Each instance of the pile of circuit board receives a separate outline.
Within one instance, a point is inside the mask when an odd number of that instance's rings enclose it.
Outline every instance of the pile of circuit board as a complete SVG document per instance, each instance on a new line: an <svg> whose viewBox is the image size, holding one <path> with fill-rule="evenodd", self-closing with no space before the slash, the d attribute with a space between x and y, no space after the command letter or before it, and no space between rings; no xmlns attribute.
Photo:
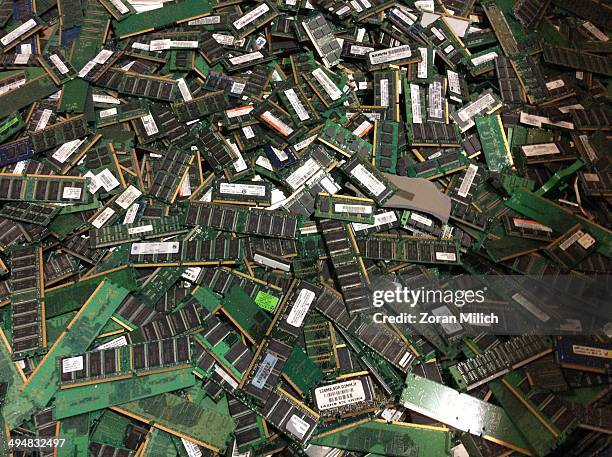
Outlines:
<svg viewBox="0 0 612 457"><path fill-rule="evenodd" d="M398 310L373 302L381 283L415 288L436 280L448 284L474 279L494 295L489 304L512 320L522 313L537 321L549 321L539 302L564 300L579 281L608 281L612 258L611 167L612 3L600 0L0 0L0 441L0 456L113 457L404 456L408 457L605 456L612 452L612 318L595 322L600 333L579 328L555 335L527 331L497 336L482 326L380 322ZM546 285L540 295L521 289L521 276Z"/></svg>

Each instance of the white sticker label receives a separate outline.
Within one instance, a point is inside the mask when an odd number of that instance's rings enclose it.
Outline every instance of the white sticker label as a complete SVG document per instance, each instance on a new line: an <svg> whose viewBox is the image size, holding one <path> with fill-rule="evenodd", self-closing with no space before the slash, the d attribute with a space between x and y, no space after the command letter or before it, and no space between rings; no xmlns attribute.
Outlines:
<svg viewBox="0 0 612 457"><path fill-rule="evenodd" d="M82 370L84 365L83 364L83 356L78 356L74 357L70 357L62 360L62 373L68 373Z"/></svg>
<svg viewBox="0 0 612 457"><path fill-rule="evenodd" d="M472 58L471 61L474 66L478 66L490 61L499 56L496 52L490 52L483 55Z"/></svg>
<svg viewBox="0 0 612 457"><path fill-rule="evenodd" d="M412 53L409 45L405 45L372 52L368 53L368 58L371 65L376 65L404 59L411 57Z"/></svg>
<svg viewBox="0 0 612 457"><path fill-rule="evenodd" d="M414 14L408 12L404 13L401 9L400 7L392 9L392 13L403 21L407 24L410 25L414 24L415 21L417 17L413 15Z"/></svg>
<svg viewBox="0 0 612 457"><path fill-rule="evenodd" d="M136 42L134 43L132 43L131 48L140 50L149 51L151 50L149 44Z"/></svg>
<svg viewBox="0 0 612 457"><path fill-rule="evenodd" d="M515 293L511 298L518 303L525 309L528 311L541 321L544 322L548 321L551 317L542 311L533 303L525 297L519 293Z"/></svg>
<svg viewBox="0 0 612 457"><path fill-rule="evenodd" d="M309 310L311 305L315 298L316 294L308 289L302 289L299 293L292 308L287 317L287 323L292 326L299 328L302 324L305 317Z"/></svg>
<svg viewBox="0 0 612 457"><path fill-rule="evenodd" d="M220 193L226 194L239 195L265 196L266 192L266 187L258 185L237 184L229 183L221 183L220 188Z"/></svg>
<svg viewBox="0 0 612 457"><path fill-rule="evenodd" d="M112 348L125 346L128 344L127 340L125 336L121 336L119 337L114 339L100 345L95 348L95 350L109 349Z"/></svg>
<svg viewBox="0 0 612 457"><path fill-rule="evenodd" d="M189 49L193 49L198 48L199 44L198 41L176 40L171 40L170 45L171 48Z"/></svg>
<svg viewBox="0 0 612 457"><path fill-rule="evenodd" d="M320 387L315 389L315 398L318 410L323 411L360 402L366 399L362 381L357 379Z"/></svg>
<svg viewBox="0 0 612 457"><path fill-rule="evenodd" d="M258 156L256 160L255 164L259 166L270 171L274 171L273 167L271 163L267 157L262 156Z"/></svg>
<svg viewBox="0 0 612 457"><path fill-rule="evenodd" d="M15 81L0 87L0 95L1 95L9 91L17 88L20 87L26 83L26 79L22 79Z"/></svg>
<svg viewBox="0 0 612 457"><path fill-rule="evenodd" d="M202 270L202 267L190 267L185 270L185 271L181 276L181 277L193 282L195 282L200 274Z"/></svg>
<svg viewBox="0 0 612 457"><path fill-rule="evenodd" d="M414 84L410 84L410 92L412 112L413 123L417 123L419 124L423 123L421 107L420 98L420 86Z"/></svg>
<svg viewBox="0 0 612 457"><path fill-rule="evenodd" d="M236 29L239 30L241 29L269 11L270 9L267 4L264 3L259 6L255 8L234 22L233 24Z"/></svg>
<svg viewBox="0 0 612 457"><path fill-rule="evenodd" d="M572 235L562 243L559 245L560 249L565 251L568 248L576 242L582 237L584 236L584 232L583 232L579 230Z"/></svg>
<svg viewBox="0 0 612 457"><path fill-rule="evenodd" d="M97 63L101 65L102 65L113 55L113 51L102 49L93 60Z"/></svg>
<svg viewBox="0 0 612 457"><path fill-rule="evenodd" d="M603 348L598 348L580 345L572 345L572 351L577 354L593 357L608 358L612 358L612 350Z"/></svg>
<svg viewBox="0 0 612 457"><path fill-rule="evenodd" d="M418 63L417 68L417 78L423 79L427 78L428 74L428 48L417 48L420 54L422 59L422 61Z"/></svg>
<svg viewBox="0 0 612 457"><path fill-rule="evenodd" d="M525 145L521 147L522 152L527 156L536 156L554 154L559 154L560 152L558 146L554 143L544 143L546 144Z"/></svg>
<svg viewBox="0 0 612 457"><path fill-rule="evenodd" d="M411 352L409 352L407 351L402 357L399 362L399 364L401 367L405 367L409 361L413 359L414 357Z"/></svg>
<svg viewBox="0 0 612 457"><path fill-rule="evenodd" d="M325 72L320 68L318 68L314 70L313 69L312 74L315 78L323 87L325 91L328 95L333 101L340 99L342 93Z"/></svg>
<svg viewBox="0 0 612 457"><path fill-rule="evenodd" d="M238 94L242 94L246 86L246 83L241 83L236 81L232 83L231 92L231 93Z"/></svg>
<svg viewBox="0 0 612 457"><path fill-rule="evenodd" d="M418 223L428 226L432 226L433 222L432 220L419 214L413 212L410 214L410 218Z"/></svg>
<svg viewBox="0 0 612 457"><path fill-rule="evenodd" d="M367 214L372 214L372 206L353 204L343 204L335 203L334 206L334 212L344 213Z"/></svg>
<svg viewBox="0 0 612 457"><path fill-rule="evenodd" d="M352 133L353 133L358 136L361 137L371 130L373 128L373 124L370 122L366 120L361 123Z"/></svg>
<svg viewBox="0 0 612 457"><path fill-rule="evenodd" d="M108 169L104 169L104 170L97 174L96 178L104 188L108 192L109 192L120 185L119 181L115 177L112 172Z"/></svg>
<svg viewBox="0 0 612 457"><path fill-rule="evenodd" d="M310 425L305 421L296 415L294 413L287 422L285 426L286 430L290 432L299 439L302 440L310 428Z"/></svg>
<svg viewBox="0 0 612 457"><path fill-rule="evenodd" d="M476 100L470 103L463 108L457 112L459 118L462 122L466 122L470 119L481 113L486 112L494 106L496 102L493 96L489 92Z"/></svg>
<svg viewBox="0 0 612 457"><path fill-rule="evenodd" d="M588 31L596 38L600 41L604 41L605 42L609 41L609 37L592 23L588 21L587 21L583 23L582 22L583 29L584 28Z"/></svg>
<svg viewBox="0 0 612 457"><path fill-rule="evenodd" d="M112 208L108 207L104 209L92 223L93 226L98 229L102 227L105 223L109 221L111 217L115 214L115 212Z"/></svg>
<svg viewBox="0 0 612 457"><path fill-rule="evenodd" d="M27 64L29 61L31 54L32 53L22 53L24 52L15 55L14 64L20 65Z"/></svg>
<svg viewBox="0 0 612 457"><path fill-rule="evenodd" d="M275 148L277 147L271 146L272 149L277 158L282 162L288 160L289 157L288 156L285 152L285 151Z"/></svg>
<svg viewBox="0 0 612 457"><path fill-rule="evenodd" d="M351 53L355 55L366 55L366 54L375 50L373 47L362 46L358 45L351 45L350 50Z"/></svg>
<svg viewBox="0 0 612 457"><path fill-rule="evenodd" d="M65 74L69 72L69 69L59 57L58 55L54 54L50 55L49 58L60 73L61 74Z"/></svg>
<svg viewBox="0 0 612 457"><path fill-rule="evenodd" d="M85 140L76 139L65 143L61 146L52 154L52 158L56 160L61 163L65 163L68 158L75 152L77 151L80 146Z"/></svg>
<svg viewBox="0 0 612 457"><path fill-rule="evenodd" d="M48 109L44 109L39 119L35 128L35 131L38 131L44 129L48 123L48 122L50 118L53 113L52 110Z"/></svg>
<svg viewBox="0 0 612 457"><path fill-rule="evenodd" d="M234 389L238 388L238 382L236 382L234 378L233 378L222 368L218 365L216 364L214 367L214 371Z"/></svg>
<svg viewBox="0 0 612 457"><path fill-rule="evenodd" d="M26 168L28 161L29 160L24 160L16 163L14 168L12 174L16 174L21 175Z"/></svg>
<svg viewBox="0 0 612 457"><path fill-rule="evenodd" d="M595 239L587 233L580 237L577 242L585 249L589 249L591 246L595 244Z"/></svg>
<svg viewBox="0 0 612 457"><path fill-rule="evenodd" d="M235 57L229 59L230 63L233 65L237 65L255 60L263 58L264 56L261 52L257 51Z"/></svg>
<svg viewBox="0 0 612 457"><path fill-rule="evenodd" d="M192 25L205 25L220 24L221 22L221 16L217 15L213 16L208 16L193 20L189 21L188 25L194 26Z"/></svg>
<svg viewBox="0 0 612 457"><path fill-rule="evenodd" d="M231 45L234 43L234 39L235 40L233 36L219 33L216 33L212 35L215 40L218 43L224 45Z"/></svg>
<svg viewBox="0 0 612 457"><path fill-rule="evenodd" d="M130 253L132 255L144 255L167 254L174 254L179 252L179 242L147 242L145 243L132 243Z"/></svg>
<svg viewBox="0 0 612 457"><path fill-rule="evenodd" d="M102 110L99 114L101 119L112 116L117 115L118 111L117 112L117 108L108 108L110 109Z"/></svg>
<svg viewBox="0 0 612 457"><path fill-rule="evenodd" d="M302 185L319 170L322 168L319 165L314 159L310 158L301 166L287 177L286 181L289 186L294 190L298 188Z"/></svg>
<svg viewBox="0 0 612 457"><path fill-rule="evenodd" d="M542 117L528 114L523 112L520 113L519 122L520 122L527 125L531 125L537 127L541 127L542 125Z"/></svg>
<svg viewBox="0 0 612 457"><path fill-rule="evenodd" d="M464 198L467 197L473 182L478 171L478 167L476 165L470 164L463 179L458 191L458 195Z"/></svg>
<svg viewBox="0 0 612 457"><path fill-rule="evenodd" d="M546 83L546 85L547 89L552 90L565 86L565 82L561 79L559 79L557 80L551 81Z"/></svg>
<svg viewBox="0 0 612 457"><path fill-rule="evenodd" d="M150 232L153 231L153 226L150 224L142 226L128 228L128 234L131 235Z"/></svg>
<svg viewBox="0 0 612 457"><path fill-rule="evenodd" d="M117 9L121 14L126 14L130 12L130 10L119 0L110 0L111 2Z"/></svg>
<svg viewBox="0 0 612 457"><path fill-rule="evenodd" d="M387 189L384 183L379 180L367 169L361 164L359 164L350 171L350 174L363 184L373 195L378 196Z"/></svg>
<svg viewBox="0 0 612 457"><path fill-rule="evenodd" d="M291 135L294 131L292 128L280 119L272 114L270 111L266 111L260 115L260 118L264 120L269 125L276 130L282 134L282 135L287 136Z"/></svg>
<svg viewBox="0 0 612 457"><path fill-rule="evenodd" d="M255 134L251 126L245 126L247 127L243 127L242 130L244 134L247 139L250 139L255 137Z"/></svg>
<svg viewBox="0 0 612 457"><path fill-rule="evenodd" d="M300 120L304 121L310 118L306 110L300 100L293 88L284 91L285 95L294 109Z"/></svg>
<svg viewBox="0 0 612 457"><path fill-rule="evenodd" d="M30 19L24 23L5 35L4 37L0 38L0 43L4 46L6 46L12 42L19 37L26 33L30 30L36 27L38 25L34 19Z"/></svg>
<svg viewBox="0 0 612 457"><path fill-rule="evenodd" d="M184 79L185 78L179 78L177 81L179 90L184 101L187 101L192 100L192 96L190 92Z"/></svg>
<svg viewBox="0 0 612 457"><path fill-rule="evenodd" d="M118 105L121 101L114 97L108 95L94 94L93 93L92 98L94 103L114 104Z"/></svg>
<svg viewBox="0 0 612 457"><path fill-rule="evenodd" d="M181 437L181 441L188 455L188 457L202 457L202 453L199 447L194 443Z"/></svg>
<svg viewBox="0 0 612 457"><path fill-rule="evenodd" d="M599 176L595 173L584 173L582 174L583 178L587 181L594 182L599 182L600 180Z"/></svg>
<svg viewBox="0 0 612 457"><path fill-rule="evenodd" d="M458 73L448 69L447 74L447 78L449 87L449 91L454 93L457 94L461 94L461 90L459 77Z"/></svg>
<svg viewBox="0 0 612 457"><path fill-rule="evenodd" d="M266 266L288 272L290 271L290 265L262 255L256 253L253 257L253 261L258 264Z"/></svg>
<svg viewBox="0 0 612 457"><path fill-rule="evenodd" d="M389 105L389 80L387 79L381 79L380 82L380 92L381 106L386 107L390 106Z"/></svg>
<svg viewBox="0 0 612 457"><path fill-rule="evenodd" d="M148 136L156 135L159 131L155 121L151 114L149 114L142 117L141 118L143 125Z"/></svg>
<svg viewBox="0 0 612 457"><path fill-rule="evenodd" d="M133 204L127 211L124 217L123 224L129 224L134 223L138 210L140 206L139 204Z"/></svg>
<svg viewBox="0 0 612 457"><path fill-rule="evenodd" d="M436 27L432 27L431 30L434 35L440 40L442 41L446 40L446 36L437 28Z"/></svg>
<svg viewBox="0 0 612 457"><path fill-rule="evenodd" d="M452 253L444 252L436 252L435 254L436 260L445 261L452 261L452 262L456 261L456 254L451 252Z"/></svg>
<svg viewBox="0 0 612 457"><path fill-rule="evenodd" d="M131 185L114 201L117 205L124 209L128 209L137 198L142 195L142 191Z"/></svg>
<svg viewBox="0 0 612 457"><path fill-rule="evenodd" d="M157 40L152 40L149 45L149 50L152 51L157 51L166 50L170 49L171 45L171 40L169 39L159 39Z"/></svg>
<svg viewBox="0 0 612 457"><path fill-rule="evenodd" d="M442 86L440 81L434 81L429 84L429 118L442 118L443 114L442 99Z"/></svg>
<svg viewBox="0 0 612 457"><path fill-rule="evenodd" d="M454 48L452 44L449 44L445 49L444 47L444 52L445 54L449 54L450 52L454 50Z"/></svg>
<svg viewBox="0 0 612 457"><path fill-rule="evenodd" d="M374 224L368 224L353 222L352 225L355 232L373 228L387 224L392 223L397 221L397 215L392 211L386 212L374 215Z"/></svg>

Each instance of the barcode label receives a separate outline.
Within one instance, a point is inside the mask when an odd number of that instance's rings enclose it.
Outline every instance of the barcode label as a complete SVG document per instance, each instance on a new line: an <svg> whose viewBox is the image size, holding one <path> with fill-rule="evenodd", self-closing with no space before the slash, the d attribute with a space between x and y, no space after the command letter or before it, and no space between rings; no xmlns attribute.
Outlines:
<svg viewBox="0 0 612 457"><path fill-rule="evenodd" d="M403 21L407 24L410 25L414 24L415 20L416 20L416 16L414 16L410 13L404 13L399 7L394 9L393 8L392 13Z"/></svg>
<svg viewBox="0 0 612 457"><path fill-rule="evenodd" d="M178 78L177 81L178 87L182 97L184 101L188 101L192 100L192 96L190 92L184 79L185 78Z"/></svg>
<svg viewBox="0 0 612 457"><path fill-rule="evenodd" d="M279 358L272 354L266 354L266 355L262 363L259 367L256 373L251 382L252 385L259 389L263 389L265 384L272 372L272 371Z"/></svg>
<svg viewBox="0 0 612 457"><path fill-rule="evenodd" d="M334 206L334 212L343 213L367 214L372 214L372 207L365 205L359 205L343 204L336 203Z"/></svg>
<svg viewBox="0 0 612 457"><path fill-rule="evenodd" d="M351 53L355 55L364 55L375 50L373 47L362 46L358 45L351 45L350 50Z"/></svg>
<svg viewBox="0 0 612 457"><path fill-rule="evenodd" d="M233 65L237 65L259 59L263 58L264 56L261 52L257 51L235 57L229 59L230 63Z"/></svg>
<svg viewBox="0 0 612 457"><path fill-rule="evenodd" d="M139 208L141 206L138 204L134 204L127 210L125 215L124 217L123 224L130 224L134 222Z"/></svg>
<svg viewBox="0 0 612 457"><path fill-rule="evenodd" d="M79 356L75 357L70 357L62 360L62 373L68 373L82 370L84 365L83 364L83 356Z"/></svg>
<svg viewBox="0 0 612 457"><path fill-rule="evenodd" d="M150 224L138 227L134 227L128 228L128 233L129 235L133 235L153 231L153 226Z"/></svg>
<svg viewBox="0 0 612 457"><path fill-rule="evenodd" d="M125 14L129 13L129 9L119 0L110 0L111 2L117 9L121 14Z"/></svg>
<svg viewBox="0 0 612 457"><path fill-rule="evenodd" d="M226 194L239 195L265 196L266 192L266 187L258 185L237 184L225 183L221 183L220 188L220 193Z"/></svg>
<svg viewBox="0 0 612 457"><path fill-rule="evenodd" d="M68 187L64 187L62 197L64 199L80 199L81 197L82 189L78 187L74 187L66 186Z"/></svg>
<svg viewBox="0 0 612 457"><path fill-rule="evenodd" d="M306 110L301 102L298 97L294 89L289 89L284 91L285 95L288 99L291 105L294 109L300 120L304 121L310 118Z"/></svg>
<svg viewBox="0 0 612 457"><path fill-rule="evenodd" d="M321 84L328 95L333 101L338 100L342 96L342 92L338 88L328 76L321 68L318 68L314 70L313 69L312 74L319 83Z"/></svg>
<svg viewBox="0 0 612 457"><path fill-rule="evenodd" d="M576 242L579 241L577 240L583 236L584 236L584 232L580 231L578 231L572 235L559 246L561 250L565 250L564 251Z"/></svg>
<svg viewBox="0 0 612 457"><path fill-rule="evenodd" d="M121 101L114 97L108 95L94 94L92 96L93 103L97 103L114 104L119 105Z"/></svg>
<svg viewBox="0 0 612 457"><path fill-rule="evenodd" d="M410 84L410 91L413 123L417 123L419 124L423 123L422 116L420 100L420 86L414 84Z"/></svg>
<svg viewBox="0 0 612 457"><path fill-rule="evenodd" d="M389 105L389 80L387 79L381 79L380 82L380 90L381 106L386 107L390 106Z"/></svg>
<svg viewBox="0 0 612 457"><path fill-rule="evenodd" d="M179 252L179 242L148 242L146 243L132 243L130 251L130 255L143 255L166 254L174 254Z"/></svg>
<svg viewBox="0 0 612 457"><path fill-rule="evenodd" d="M435 254L436 260L445 261L452 261L452 262L456 261L456 255L455 253L441 252L436 252Z"/></svg>
<svg viewBox="0 0 612 457"><path fill-rule="evenodd" d="M61 74L65 74L69 72L69 69L59 57L58 55L54 54L50 55L49 58L60 73Z"/></svg>
<svg viewBox="0 0 612 457"><path fill-rule="evenodd" d="M461 94L461 90L459 77L458 73L451 70L447 70L447 76L449 87L449 91L454 93L457 94Z"/></svg>
<svg viewBox="0 0 612 457"><path fill-rule="evenodd" d="M318 410L323 411L360 402L366 399L363 384L361 380L357 379L321 387L315 389L315 398Z"/></svg>
<svg viewBox="0 0 612 457"><path fill-rule="evenodd" d="M35 131L41 130L45 128L53 112L49 109L44 109L39 119L35 128Z"/></svg>
<svg viewBox="0 0 612 457"><path fill-rule="evenodd" d="M181 441L185 450L187 453L188 457L202 457L202 453L199 447L194 443L184 438L181 438Z"/></svg>
<svg viewBox="0 0 612 457"><path fill-rule="evenodd" d="M102 227L105 223L109 221L111 217L115 214L115 212L112 208L108 207L107 207L100 213L92 223L93 226L98 229Z"/></svg>
<svg viewBox="0 0 612 457"><path fill-rule="evenodd" d="M30 19L12 31L8 33L0 39L0 43L4 46L6 46L12 42L19 37L26 33L30 30L36 27L38 25L34 19Z"/></svg>
<svg viewBox="0 0 612 457"><path fill-rule="evenodd" d="M111 108L104 110L100 111L99 115L101 119L112 116L117 115L118 111L117 112L117 108Z"/></svg>
<svg viewBox="0 0 612 457"><path fill-rule="evenodd" d="M392 223L397 221L397 217L394 211L390 211L374 215L374 223L372 224L357 223L355 222L352 223L353 229L356 232L368 229L375 228L387 224Z"/></svg>
<svg viewBox="0 0 612 457"><path fill-rule="evenodd" d="M536 156L554 154L559 154L560 152L558 146L554 143L544 143L546 144L525 145L521 147L523 153L527 156Z"/></svg>
<svg viewBox="0 0 612 457"><path fill-rule="evenodd" d="M215 40L220 44L225 45L231 45L234 43L234 39L235 40L233 36L219 33L216 33L212 35Z"/></svg>
<svg viewBox="0 0 612 457"><path fill-rule="evenodd" d="M148 136L156 135L159 131L155 121L152 115L150 114L149 114L142 117L141 118L143 125Z"/></svg>
<svg viewBox="0 0 612 457"><path fill-rule="evenodd" d="M609 41L609 37L592 23L588 21L587 21L583 23L582 22L583 29L584 28L588 31L596 38L600 41L604 41L605 42Z"/></svg>
<svg viewBox="0 0 612 457"><path fill-rule="evenodd" d="M287 136L291 135L294 131L291 127L275 116L269 111L266 111L260 115L261 119L265 120L269 125L283 135Z"/></svg>
<svg viewBox="0 0 612 457"><path fill-rule="evenodd" d="M130 185L115 201L116 204L122 208L127 210L138 197L142 195L141 191L132 185Z"/></svg>
<svg viewBox="0 0 612 457"><path fill-rule="evenodd" d="M476 165L470 164L463 179L458 191L458 195L464 198L467 197L473 182L478 171L478 167Z"/></svg>
<svg viewBox="0 0 612 457"><path fill-rule="evenodd" d="M221 18L218 14L214 16L208 16L193 20L189 21L188 25L194 26L192 25L207 25L218 24L221 22Z"/></svg>
<svg viewBox="0 0 612 457"><path fill-rule="evenodd" d="M417 48L420 54L422 59L422 61L418 63L417 68L417 78L423 79L427 78L428 74L428 48Z"/></svg>
<svg viewBox="0 0 612 457"><path fill-rule="evenodd" d="M363 165L359 164L352 169L349 173L353 176L365 186L373 195L377 196L384 192L386 188L385 184L376 178L370 171L366 169Z"/></svg>
<svg viewBox="0 0 612 457"><path fill-rule="evenodd" d="M580 345L572 345L572 351L576 354L585 355L585 356L605 358L612 359L612 350L603 348L598 348Z"/></svg>
<svg viewBox="0 0 612 457"><path fill-rule="evenodd" d="M443 115L442 100L442 87L441 82L437 81L433 81L429 86L429 118L441 119Z"/></svg>
<svg viewBox="0 0 612 457"><path fill-rule="evenodd" d="M233 23L234 27L239 30L255 20L266 13L270 10L269 6L267 4L263 3L240 18Z"/></svg>
<svg viewBox="0 0 612 457"><path fill-rule="evenodd" d="M100 345L95 348L95 350L109 349L112 348L125 346L128 344L127 340L125 336L121 336L119 337L114 339Z"/></svg>
<svg viewBox="0 0 612 457"><path fill-rule="evenodd" d="M76 139L65 143L61 146L53 153L52 158L61 163L65 163L68 158L77 151L80 146L85 140Z"/></svg>
<svg viewBox="0 0 612 457"><path fill-rule="evenodd" d="M405 45L378 51L369 52L368 57L370 64L374 65L405 59L411 57L412 53L409 45Z"/></svg>
<svg viewBox="0 0 612 457"><path fill-rule="evenodd" d="M96 179L100 182L106 191L109 192L121 184L119 182L110 170L106 168L102 171L96 175Z"/></svg>
<svg viewBox="0 0 612 457"><path fill-rule="evenodd" d="M468 105L457 112L458 116L461 121L465 122L470 119L479 114L486 111L495 104L495 100L491 94L488 93L473 102L469 103Z"/></svg>
<svg viewBox="0 0 612 457"><path fill-rule="evenodd" d="M499 56L496 52L490 52L483 55L475 57L471 59L471 63L475 66L478 66L490 61Z"/></svg>
<svg viewBox="0 0 612 457"><path fill-rule="evenodd" d="M294 190L301 186L321 168L317 162L314 159L310 158L301 166L287 177L286 181L289 186Z"/></svg>
<svg viewBox="0 0 612 457"><path fill-rule="evenodd" d="M413 212L413 213L410 214L410 219L411 219L421 224L423 224L427 226L431 226L434 222L432 220L428 218Z"/></svg>
<svg viewBox="0 0 612 457"><path fill-rule="evenodd" d="M299 293L292 308L287 317L287 323L292 326L298 328L301 326L304 319L309 310L311 305L315 298L316 294L308 289L302 289Z"/></svg>

